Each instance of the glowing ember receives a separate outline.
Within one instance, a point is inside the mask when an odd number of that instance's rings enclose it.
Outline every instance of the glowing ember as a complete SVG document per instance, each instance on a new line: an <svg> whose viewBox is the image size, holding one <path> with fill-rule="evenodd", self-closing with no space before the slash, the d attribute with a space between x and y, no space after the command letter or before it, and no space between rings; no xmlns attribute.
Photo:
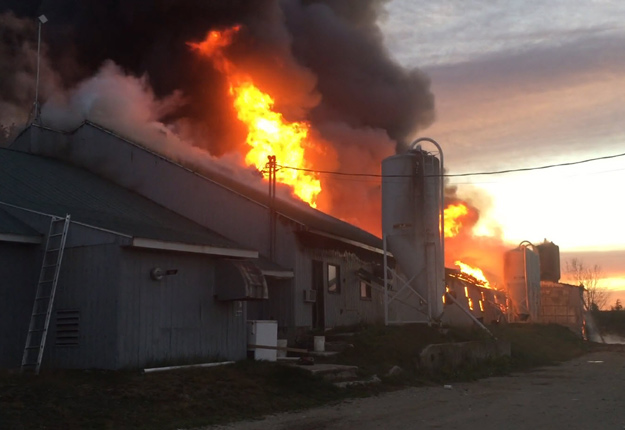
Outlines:
<svg viewBox="0 0 625 430"><path fill-rule="evenodd" d="M230 45L236 33L240 30L239 25L223 31L211 31L202 43L189 43L190 46L210 58L217 69L226 75L229 85L229 90L234 99L233 104L237 112L237 118L248 126L248 133L246 143L251 147L245 158L246 165L253 165L260 170L264 168L268 155L275 155L278 164L301 169L308 169L312 167L305 161L305 148L312 145L308 136L310 125L306 122L287 122L281 113L273 111L274 99L255 86L250 75L237 69L236 65L227 58L223 50ZM316 173L293 169L278 169L276 173L276 181L292 186L295 194L313 207L316 207L316 199L321 190L321 185Z"/></svg>
<svg viewBox="0 0 625 430"><path fill-rule="evenodd" d="M491 288L489 283L483 273L481 269L472 267L460 261L455 261L455 265L459 267L462 272L471 276L482 283L482 287L483 286L487 288Z"/></svg>
<svg viewBox="0 0 625 430"><path fill-rule="evenodd" d="M461 203L449 205L445 208L444 213L444 237L449 238L456 236L459 232L462 225L462 218L468 214L468 208L464 204Z"/></svg>

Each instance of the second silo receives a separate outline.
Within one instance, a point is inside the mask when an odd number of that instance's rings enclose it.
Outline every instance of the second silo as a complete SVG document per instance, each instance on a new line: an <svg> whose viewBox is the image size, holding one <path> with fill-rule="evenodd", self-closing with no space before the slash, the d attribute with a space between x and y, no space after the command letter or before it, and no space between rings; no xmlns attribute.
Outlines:
<svg viewBox="0 0 625 430"><path fill-rule="evenodd" d="M382 230L388 249L392 254L406 280L419 297L414 306L422 318L437 319L442 314L443 308L442 296L445 290L443 245L440 228L441 210L441 171L439 159L427 152L417 148L407 152L386 158L382 163Z"/></svg>

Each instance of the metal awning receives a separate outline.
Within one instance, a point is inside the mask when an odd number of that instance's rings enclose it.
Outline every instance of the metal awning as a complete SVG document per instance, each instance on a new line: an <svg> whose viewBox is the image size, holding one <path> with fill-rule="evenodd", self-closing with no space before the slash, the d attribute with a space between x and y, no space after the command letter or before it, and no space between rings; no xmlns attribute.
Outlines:
<svg viewBox="0 0 625 430"><path fill-rule="evenodd" d="M249 260L224 259L216 261L215 289L217 299L224 301L261 300L268 299L268 290L265 278L261 270L253 261Z"/></svg>

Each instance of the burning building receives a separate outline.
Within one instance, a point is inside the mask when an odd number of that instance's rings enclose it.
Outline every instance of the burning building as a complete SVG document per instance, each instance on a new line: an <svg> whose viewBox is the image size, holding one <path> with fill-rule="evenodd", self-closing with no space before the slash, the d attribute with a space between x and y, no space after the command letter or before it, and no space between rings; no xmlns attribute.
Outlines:
<svg viewBox="0 0 625 430"><path fill-rule="evenodd" d="M366 283L367 274L377 273L382 261L382 240L356 227L322 213L307 205L277 199L272 202L266 190L258 190L219 175L194 171L91 123L85 123L72 133L63 133L35 125L25 130L12 144L12 149L61 160L84 169L115 185L150 201L182 217L197 228L217 232L250 252L240 257L260 258L252 263L268 288L266 297L246 296L246 283L236 284L220 278L221 269L217 260L214 272L207 273L206 289L193 305L188 298L189 308L202 307L206 299L215 306L234 306L233 311L242 321L270 319L278 321L280 336L294 340L299 333L312 329L383 320L383 292ZM203 244L194 247L188 236L181 235L171 243L161 243L161 251L175 254L178 262L171 266L181 266L194 250L210 250L215 247ZM137 267L136 277L142 282L128 275L119 278L121 291L132 290L135 283L149 282L149 270L163 265L157 254L146 253L146 262ZM29 210L59 216L58 212L30 206L27 201L13 202L7 188L0 195L1 202L17 206L11 213L33 228L24 215ZM71 259L64 263L64 275L59 280L59 287L69 291L81 287L71 278L76 268ZM145 332L149 339L144 342L163 344L164 332ZM185 288L185 282L191 282L199 289L198 278L191 281L179 275L166 279L168 284L176 280L183 283L176 288ZM76 263L87 273L103 265L95 257L91 263ZM135 232L118 231L115 224L99 225L112 233L135 237ZM68 212L85 213L79 200L64 208ZM94 335L85 319L81 335L90 338ZM236 337L238 332L215 325L214 329ZM133 304L140 315L155 311L142 308L142 303ZM153 322L174 330L173 321L164 322ZM159 313L171 315L183 310L163 309ZM94 287L93 298L98 297L99 283L88 283ZM227 344L245 345L243 336ZM233 357L226 351L217 349L215 355ZM202 331L201 327L186 326L191 333ZM44 226L37 224L38 235L44 234ZM34 291L24 289L24 301ZM70 235L80 236L72 224ZM59 307L65 307L61 294ZM24 260L21 264L32 264L32 260ZM163 302L160 306L169 307L171 303ZM78 217L75 222L86 222ZM244 274L243 278L255 278ZM41 197L30 197L36 201Z"/></svg>
<svg viewBox="0 0 625 430"><path fill-rule="evenodd" d="M130 284L140 285L141 294L131 293L119 302L132 311L116 315L128 324L141 317L141 341L148 345L135 358L96 362L94 366L115 367L196 356L238 357L245 348L240 319L278 321L280 336L295 340L301 331L382 320L386 316L398 321L435 320L441 316L446 283L443 236L464 244L463 231L443 217L442 168L437 157L406 145L413 133L433 122L434 100L427 77L417 69L407 70L389 58L377 20L385 2L376 0L188 1L157 3L141 0L99 2L101 9L72 0L50 9L46 3L11 1L0 8L3 63L1 124L31 124L12 140L11 148L55 166L83 169L139 198L128 207L145 198L161 209L144 208L146 214L172 212L185 231L148 231L136 217L132 227L98 218L72 218L67 257L61 276L67 296L59 295L60 306L81 314L80 348L89 348L88 337L104 334L87 316L106 287L94 275L107 266L107 277L122 267L114 283L119 292L133 291ZM41 241L18 247L31 257L2 270L26 272L42 251L43 222L30 220L34 210L41 217L84 214L99 206L87 198L56 207L39 207L42 196L32 189L20 200L6 187L0 201L14 207L2 215L4 237L39 237ZM41 53L41 114L28 115L35 91L36 57L34 23L24 17L47 13ZM155 299L149 274L169 262L189 269L158 280L163 296L188 287L178 303ZM114 259L95 251L91 260L73 247L103 245L91 230L115 236ZM203 342L209 334L205 312L224 317L216 326L226 337L202 350L187 348L187 342ZM491 302L500 306L498 293L479 290L479 298L464 294L472 313ZM476 266L473 251L488 248L476 243L446 253ZM355 182L360 172L379 173L382 159L384 197L377 182ZM108 341L132 350L135 339L107 331ZM396 275L391 282L392 308L383 306L390 289L382 279L390 266ZM220 249L239 249L232 258L251 261L224 262ZM81 301L70 298L85 284L93 285L92 297L81 289ZM158 244L159 248L137 251L131 243ZM490 273L502 273L494 259L485 258ZM383 234L394 259L384 262ZM468 206L460 218L473 222L474 211ZM180 315L199 306L195 321ZM102 28L99 10L108 10L106 28ZM127 255L136 256L136 272L125 261ZM232 273L239 273L246 279L230 283ZM17 284L3 284L7 297ZM173 333L188 333L177 345ZM24 289L23 301L35 292ZM457 278L459 290L468 281ZM116 34L103 38L109 28ZM73 274L77 266L84 277Z"/></svg>
<svg viewBox="0 0 625 430"><path fill-rule="evenodd" d="M231 291L224 292L217 277L207 289L215 300L237 305L235 314L251 319L277 319L281 336L293 339L302 331L383 319L382 292L370 282L381 267L383 248L380 238L380 190L378 184L362 183L358 186L333 172L379 172L380 160L402 149L413 132L433 122L434 100L427 77L419 71L406 69L389 58L377 21L385 3L376 0L352 1L186 1L162 4L140 0L118 3L100 0L97 8L72 0L51 8L44 2L9 1L0 7L2 53L4 61L0 124L31 124L13 140L10 148L80 167L113 184L149 200L259 256L253 263L267 284L268 299L251 302ZM187 254L188 236L182 236L166 247L182 261ZM41 56L37 54L36 27L31 17L44 13L49 20L42 29ZM41 109L28 114L37 89L42 103ZM145 342L167 343L154 329ZM226 349L216 354L230 357L239 354ZM66 289L79 288L65 276ZM268 185L258 170L275 180ZM72 220L70 235L78 235ZM164 277L168 283L183 277ZM106 10L106 25L101 14L97 10ZM39 89L34 86L40 69ZM94 259L95 268L105 264ZM24 227L34 228L27 219ZM46 233L37 225L38 235Z"/></svg>
<svg viewBox="0 0 625 430"><path fill-rule="evenodd" d="M463 326L472 325L476 320L482 324L497 324L508 320L509 299L505 291L493 289L487 281L481 280L463 271L454 269L446 269L446 292L443 299L445 312L443 321L452 326Z"/></svg>

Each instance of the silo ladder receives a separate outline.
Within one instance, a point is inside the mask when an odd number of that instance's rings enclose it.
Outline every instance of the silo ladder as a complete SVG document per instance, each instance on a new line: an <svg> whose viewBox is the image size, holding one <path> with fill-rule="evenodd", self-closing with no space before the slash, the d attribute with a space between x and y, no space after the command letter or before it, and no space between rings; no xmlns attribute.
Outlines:
<svg viewBox="0 0 625 430"><path fill-rule="evenodd" d="M41 366L48 329L51 316L58 279L70 221L70 217L68 213L65 218L57 217L52 217L46 241L45 251L35 296L26 342L21 365L21 371L32 370L38 375Z"/></svg>

